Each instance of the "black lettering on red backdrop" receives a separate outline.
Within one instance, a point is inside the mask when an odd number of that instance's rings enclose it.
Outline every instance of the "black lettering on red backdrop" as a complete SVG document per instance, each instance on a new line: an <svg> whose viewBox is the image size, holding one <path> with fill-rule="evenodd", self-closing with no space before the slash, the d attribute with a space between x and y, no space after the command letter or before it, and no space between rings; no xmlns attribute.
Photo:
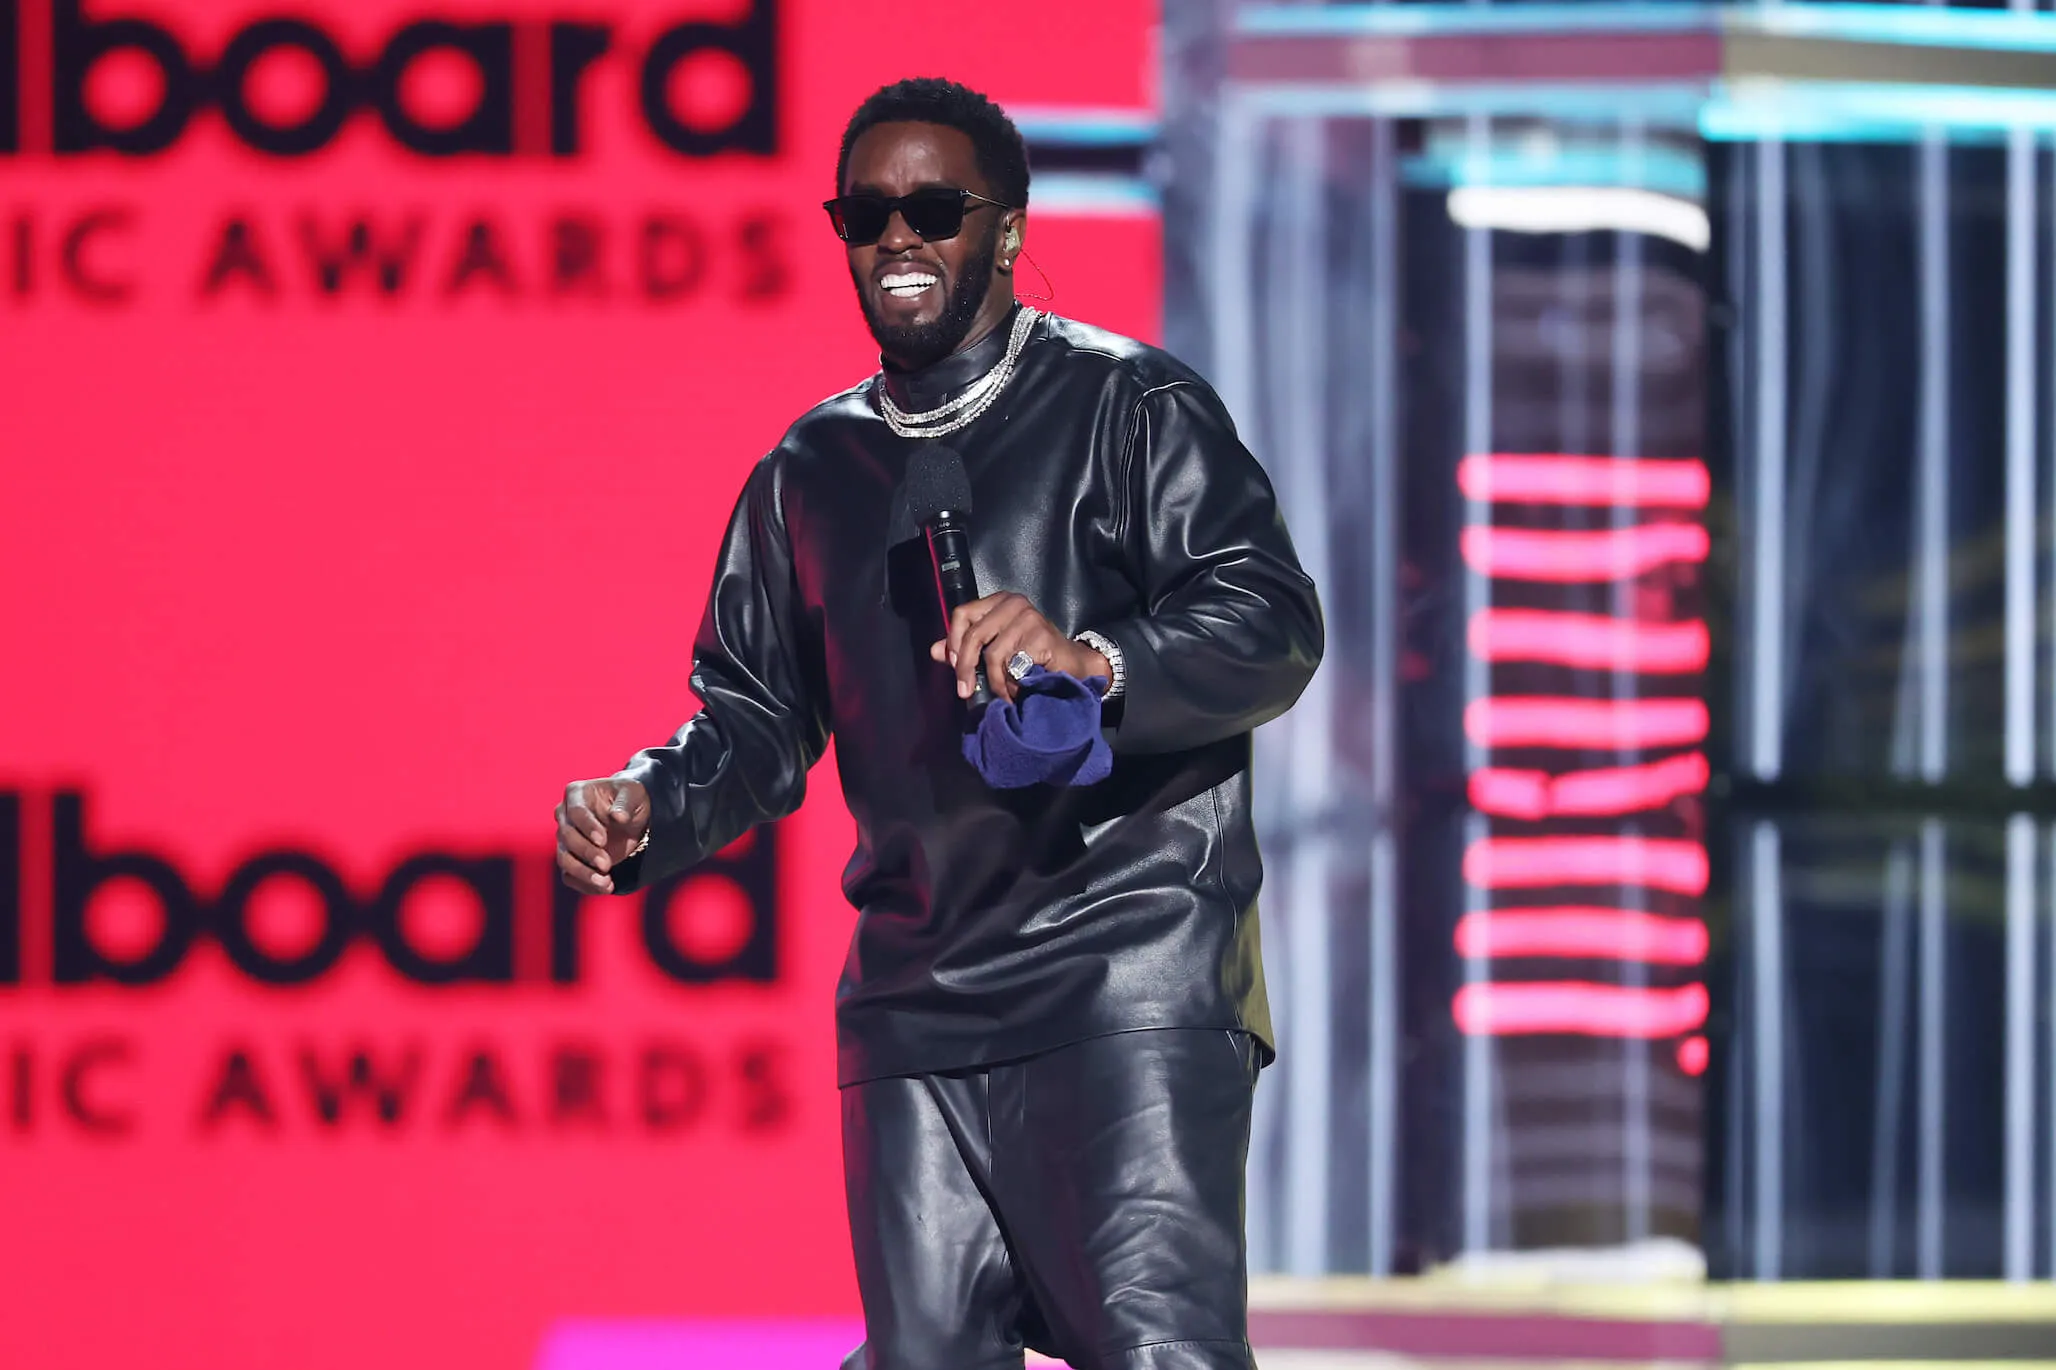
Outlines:
<svg viewBox="0 0 2056 1370"><path fill-rule="evenodd" d="M330 863L311 851L276 847L237 862L213 893L198 888L173 856L144 845L96 841L85 793L0 791L0 1005L10 989L146 991L177 979L202 940L212 939L236 973L258 985L294 990L326 977L354 945L368 948L399 981L427 992L454 985L534 994L584 981L583 921L591 901L559 883L545 859L427 850L395 863L370 893L354 891ZM501 1041L468 1025L463 1034L320 1042L238 1035L220 1043L185 1086L197 1135L286 1136L312 1131L405 1135L574 1128L600 1135L681 1136L709 1126L760 1137L785 1130L794 1110L788 1043L779 1038ZM649 967L683 987L778 980L778 831L755 831L682 878L660 884L639 899L638 942ZM148 1037L103 1030L9 1040L0 1056L0 1123L8 1134L64 1133L84 1141L133 1139L150 1129ZM407 915L411 902L433 886L455 894L475 913L456 944L421 945ZM302 920L289 951L268 940L262 907L287 886ZM116 891L150 910L111 935L95 909ZM517 938L517 918L534 918L534 938ZM517 957L517 940L537 947L533 960ZM550 886L519 895L523 879ZM29 867L47 874L47 886L33 884Z"/></svg>
<svg viewBox="0 0 2056 1370"><path fill-rule="evenodd" d="M0 985L17 984L21 981L22 893L23 876L20 799L18 794L0 793L0 874L0 925Z"/></svg>
<svg viewBox="0 0 2056 1370"><path fill-rule="evenodd" d="M725 505L782 423L876 365L817 204L845 113L874 83L907 73L906 37L839 0L67 0L68 70L86 114L120 136L164 112L159 57L132 46L77 60L123 19L163 31L188 69L178 136L159 153L58 150L58 14L54 0L0 0L0 339L11 344L0 448L31 463L14 537L0 535L13 637L40 650L9 682L20 717L0 769L0 1288L49 1288L0 1331L0 1364L183 1364L268 1370L267 1348L312 1345L315 1365L530 1367L561 1322L628 1308L656 1315L831 1315L855 1308L837 1160L833 987L851 916L835 885L854 835L831 783L804 810L656 897L580 898L555 878L547 813L554 787L688 708L691 625L674 614L710 561ZM920 67L964 73L1009 103L1144 108L1149 0L1080 10L1094 40L1081 46L975 5L922 30ZM1157 229L1145 213L1085 218L1045 205L1046 252L1081 251L1063 289L1093 320L1144 336L1156 325ZM565 548L615 543L660 594L591 604L560 570ZM548 623L635 660L590 708ZM722 42L657 51L670 28L707 19ZM719 152L698 158L644 104L655 99ZM124 856L154 861L177 918L152 884L107 871ZM441 777L429 802L391 799L395 774ZM454 26L398 69L416 22ZM733 359L762 352L781 363L738 388ZM420 130L498 151L423 152ZM400 129L376 99L397 68Z"/></svg>
<svg viewBox="0 0 2056 1370"><path fill-rule="evenodd" d="M0 0L0 155L22 154L23 105L28 92L49 90L52 152L65 157L107 150L134 157L159 154L177 144L201 109L218 109L233 136L254 151L277 157L303 157L328 147L353 115L372 111L396 145L423 157L516 155L527 110L547 111L533 126L548 129L547 155L574 158L584 145L580 101L583 80L615 47L612 25L565 21L533 25L549 61L521 63L525 27L509 20L422 18L395 29L369 61L355 62L334 37L308 18L258 18L234 33L211 62L160 22L112 13L104 4L87 13L80 0ZM659 32L640 56L635 87L642 124L659 144L684 157L707 157L726 152L772 155L779 147L778 2L757 0L734 22L684 21ZM287 49L307 56L320 72L319 100L294 123L271 123L247 99L248 76L262 58ZM450 54L477 77L474 105L454 121L433 120L410 108L402 90L412 65L431 54ZM159 78L156 105L140 118L117 121L93 107L88 81L98 63L119 52L150 62ZM699 113L679 110L681 75L697 64L742 74L747 94L723 122L708 126ZM51 80L29 80L23 33L32 7L49 24Z"/></svg>
<svg viewBox="0 0 2056 1370"><path fill-rule="evenodd" d="M725 1049L671 1037L623 1043L555 1042L532 1058L512 1052L503 1044L482 1040L440 1056L428 1040L415 1038L396 1043L351 1042L339 1048L306 1042L270 1050L250 1040L229 1040L213 1058L198 1088L194 1127L204 1137L226 1130L271 1135L295 1125L331 1133L350 1131L400 1136L431 1126L447 1134L485 1123L503 1131L573 1126L602 1135L624 1127L652 1135L682 1134L708 1123L749 1135L782 1130L793 1114L792 1084L784 1044L747 1038ZM111 1136L132 1133L137 1119L117 1109L116 1083L87 1079L105 1066L129 1064L133 1049L124 1038L95 1038L57 1053L64 1121L73 1130ZM15 1132L33 1131L36 1057L25 1047L16 1049L12 1064Z"/></svg>
<svg viewBox="0 0 2056 1370"><path fill-rule="evenodd" d="M18 0L0 0L0 154L18 153L20 142L20 123L21 83L19 76L21 58L20 22L17 10Z"/></svg>
<svg viewBox="0 0 2056 1370"><path fill-rule="evenodd" d="M395 212L366 207L335 211L304 207L270 216L248 207L229 211L206 235L192 274L195 302L356 299L457 301L481 292L508 301L566 298L619 299L667 309L726 298L754 308L780 302L792 287L788 215L764 209L726 210L720 218L679 209L652 209L619 221L598 210L565 209L528 223L482 212L458 218L421 208ZM21 305L48 294L101 309L135 304L150 288L133 265L144 224L138 205L94 202L52 214L15 210L0 226L0 292Z"/></svg>
<svg viewBox="0 0 2056 1370"><path fill-rule="evenodd" d="M512 854L469 856L432 850L397 863L367 897L353 892L334 868L315 853L294 849L260 851L237 864L211 899L198 891L169 856L140 847L107 850L90 839L84 794L62 790L50 797L51 983L60 987L100 984L136 988L164 983L177 973L199 938L212 938L240 974L261 985L301 986L325 976L353 944L369 943L395 975L418 986L513 985L523 978L516 968L516 883L519 872L549 883L547 981L568 985L581 980L581 924L588 898L564 886L540 860L521 865ZM760 829L682 877L660 884L641 897L640 944L651 966L679 985L774 982L779 976L778 830ZM20 792L0 790L0 990L36 977L22 955L30 910L24 909L26 801ZM297 885L319 911L319 932L289 953L266 947L253 925L260 892L278 883ZM404 917L411 899L430 885L458 894L476 914L467 944L453 948L419 946ZM90 912L103 891L124 885L145 894L157 917L145 944L115 949L97 941Z"/></svg>

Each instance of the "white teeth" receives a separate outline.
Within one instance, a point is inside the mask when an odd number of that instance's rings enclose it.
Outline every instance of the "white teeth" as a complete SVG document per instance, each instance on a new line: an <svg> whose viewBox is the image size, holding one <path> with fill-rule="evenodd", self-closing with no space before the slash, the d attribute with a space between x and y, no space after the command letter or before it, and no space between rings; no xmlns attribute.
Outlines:
<svg viewBox="0 0 2056 1370"><path fill-rule="evenodd" d="M899 298L911 298L938 283L938 278L932 274L920 273L891 274L880 279L880 285L887 293Z"/></svg>

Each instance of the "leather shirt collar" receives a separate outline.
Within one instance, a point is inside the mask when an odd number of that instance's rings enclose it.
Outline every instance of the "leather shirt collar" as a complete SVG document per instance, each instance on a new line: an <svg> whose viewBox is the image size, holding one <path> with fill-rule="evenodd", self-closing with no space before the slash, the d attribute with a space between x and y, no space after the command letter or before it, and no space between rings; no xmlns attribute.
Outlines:
<svg viewBox="0 0 2056 1370"><path fill-rule="evenodd" d="M905 411L916 412L932 409L954 398L996 366L1004 354L1019 307L1018 303L977 343L916 371L899 370L886 361L882 365L883 380L895 404Z"/></svg>

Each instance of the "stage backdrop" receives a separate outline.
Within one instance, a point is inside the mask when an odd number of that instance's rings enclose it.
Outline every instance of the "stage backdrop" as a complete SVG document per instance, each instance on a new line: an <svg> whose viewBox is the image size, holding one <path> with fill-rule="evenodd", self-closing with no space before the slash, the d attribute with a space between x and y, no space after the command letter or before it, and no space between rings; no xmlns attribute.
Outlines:
<svg viewBox="0 0 2056 1370"><path fill-rule="evenodd" d="M827 760L804 810L658 901L578 901L554 884L551 809L567 779L605 772L689 715L688 653L716 541L745 472L798 412L876 365L823 214L841 122L870 88L906 74L947 73L1016 106L1118 125L1150 107L1152 6L1140 1L918 8L837 0L299 0L293 3L0 0L0 1067L0 1362L11 1369L527 1367L565 1319L847 1315L855 1307L840 1190L830 999L853 919L836 885L853 837ZM1158 223L1133 188L1084 176L1030 217L1029 251L1058 283L1057 309L1147 337L1157 330Z"/></svg>

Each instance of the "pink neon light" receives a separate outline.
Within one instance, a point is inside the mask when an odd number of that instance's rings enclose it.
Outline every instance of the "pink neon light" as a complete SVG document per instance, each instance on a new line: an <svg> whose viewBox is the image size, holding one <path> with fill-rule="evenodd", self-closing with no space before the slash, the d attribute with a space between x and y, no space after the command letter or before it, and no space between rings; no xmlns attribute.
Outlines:
<svg viewBox="0 0 2056 1370"><path fill-rule="evenodd" d="M1709 500L1710 480L1706 466L1698 460L1629 459L1561 454L1473 454L1461 460L1457 473L1460 490L1470 499L1493 502L1583 506L1703 508Z"/></svg>
<svg viewBox="0 0 2056 1370"><path fill-rule="evenodd" d="M1467 1035L1501 1035L1566 1034L1658 1040L1694 1031L1704 1024L1711 1004L1705 987L1696 983L1673 988L1648 988L1589 983L1487 983L1466 985L1456 993L1452 1007L1458 1028Z"/></svg>
<svg viewBox="0 0 2056 1370"><path fill-rule="evenodd" d="M1548 836L1540 837L1487 837L1474 842L1465 850L1463 876L1471 885L1484 888L1510 888L1573 885L1607 885L1665 890L1692 895L1703 894L1708 878L1708 859L1704 847L1688 840L1621 836Z"/></svg>
<svg viewBox="0 0 2056 1370"><path fill-rule="evenodd" d="M1682 1072L1689 1076L1696 1077L1704 1073L1709 1063L1710 1051L1708 1040L1702 1036L1692 1036L1680 1042L1677 1048L1677 1062Z"/></svg>
<svg viewBox="0 0 2056 1370"><path fill-rule="evenodd" d="M807 1370L838 1363L849 1347L863 1340L861 1321L839 1318L672 1318L623 1316L561 1319L549 1328L532 1364L532 1370L673 1370L682 1366L747 1366L754 1370Z"/></svg>
<svg viewBox="0 0 2056 1370"><path fill-rule="evenodd" d="M1470 802L1483 813L1532 821L1555 816L1617 816L1664 807L1679 797L1703 791L1709 779L1709 766L1703 754L1692 752L1637 766L1586 770L1555 776L1540 771L1485 767L1468 777Z"/></svg>
<svg viewBox="0 0 2056 1370"><path fill-rule="evenodd" d="M1465 733L1475 744L1486 747L1548 746L1592 750L1630 750L1699 743L1705 739L1711 722L1704 702L1694 699L1664 698L1617 701L1550 697L1496 697L1473 701L1465 710Z"/></svg>
<svg viewBox="0 0 2056 1370"><path fill-rule="evenodd" d="M1710 942L1706 925L1697 919L1664 917L1639 911L1590 907L1554 907L1478 912L1464 915L1454 932L1457 953L1466 958L1496 959L1531 957L1617 960L1659 965L1695 965L1704 961Z"/></svg>
<svg viewBox="0 0 2056 1370"><path fill-rule="evenodd" d="M1710 536L1701 525L1678 522L1663 522L1616 529L1589 531L1534 530L1473 525L1462 530L1461 547L1465 563L1476 573L1501 579L1572 583L1585 583L1632 579L1668 563L1702 563L1710 553Z"/></svg>
<svg viewBox="0 0 2056 1370"><path fill-rule="evenodd" d="M1664 673L1688 673L1704 670L1710 654L1710 638L1704 622L1651 623L1602 615L1526 609L1486 608L1471 616L1468 633L1469 650L1481 660L1540 662L1585 669Z"/></svg>

